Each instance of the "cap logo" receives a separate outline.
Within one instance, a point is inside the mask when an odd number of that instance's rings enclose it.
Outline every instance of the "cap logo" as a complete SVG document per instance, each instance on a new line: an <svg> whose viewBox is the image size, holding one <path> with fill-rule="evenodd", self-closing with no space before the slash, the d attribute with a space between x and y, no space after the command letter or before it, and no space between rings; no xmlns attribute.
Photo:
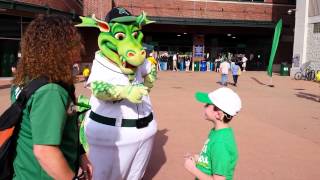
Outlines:
<svg viewBox="0 0 320 180"><path fill-rule="evenodd" d="M126 10L127 9L122 8L118 8L118 10L119 14L123 14L130 15Z"/></svg>

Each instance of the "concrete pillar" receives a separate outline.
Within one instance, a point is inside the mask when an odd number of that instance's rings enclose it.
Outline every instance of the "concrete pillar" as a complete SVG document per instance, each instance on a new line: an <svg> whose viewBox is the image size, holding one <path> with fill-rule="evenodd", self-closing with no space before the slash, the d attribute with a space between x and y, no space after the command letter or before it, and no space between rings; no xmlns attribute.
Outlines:
<svg viewBox="0 0 320 180"><path fill-rule="evenodd" d="M306 55L308 28L308 16L309 0L298 0L296 2L295 21L294 38L293 57L292 66L290 74L292 76L294 76L295 72L297 72L302 65L307 62Z"/></svg>

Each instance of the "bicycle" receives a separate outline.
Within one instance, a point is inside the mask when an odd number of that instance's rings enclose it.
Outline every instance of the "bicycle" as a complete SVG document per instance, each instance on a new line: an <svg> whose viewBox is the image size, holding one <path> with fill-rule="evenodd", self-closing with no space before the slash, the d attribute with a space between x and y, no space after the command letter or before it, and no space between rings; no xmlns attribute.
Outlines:
<svg viewBox="0 0 320 180"><path fill-rule="evenodd" d="M309 65L308 67L304 69L300 68L300 71L295 73L294 78L296 80L306 80L310 81L315 79L315 70L311 69L311 68Z"/></svg>

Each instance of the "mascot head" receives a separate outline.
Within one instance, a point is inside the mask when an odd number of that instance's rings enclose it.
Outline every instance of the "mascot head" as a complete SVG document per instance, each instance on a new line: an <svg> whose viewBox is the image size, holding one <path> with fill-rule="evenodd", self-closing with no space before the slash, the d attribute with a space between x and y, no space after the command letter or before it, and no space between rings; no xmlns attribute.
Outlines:
<svg viewBox="0 0 320 180"><path fill-rule="evenodd" d="M75 26L82 27L94 27L100 29L100 33L98 39L98 45L103 56L107 57L109 59L115 63L121 70L125 74L130 75L134 75L137 67L143 63L146 55L146 52L143 47L142 44L143 35L141 31L142 26L148 24L155 22L151 21L146 18L146 14L143 12L138 16L132 16L132 14L124 8L117 7L112 9L107 15L104 21L96 19L94 15L91 17L81 17L82 23Z"/></svg>

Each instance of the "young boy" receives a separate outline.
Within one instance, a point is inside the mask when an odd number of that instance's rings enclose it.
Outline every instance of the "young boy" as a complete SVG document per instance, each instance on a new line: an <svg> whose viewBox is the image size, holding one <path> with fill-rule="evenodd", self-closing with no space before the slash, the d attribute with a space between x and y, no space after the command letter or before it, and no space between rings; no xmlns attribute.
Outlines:
<svg viewBox="0 0 320 180"><path fill-rule="evenodd" d="M233 130L230 128L229 123L234 116L241 110L241 101L239 96L229 88L223 87L209 93L198 92L194 95L199 102L205 103L205 118L214 124L214 128L211 130L200 155L186 156L184 165L187 170L199 179L204 180L210 179L211 180L232 180L235 168L238 158L238 153Z"/></svg>

